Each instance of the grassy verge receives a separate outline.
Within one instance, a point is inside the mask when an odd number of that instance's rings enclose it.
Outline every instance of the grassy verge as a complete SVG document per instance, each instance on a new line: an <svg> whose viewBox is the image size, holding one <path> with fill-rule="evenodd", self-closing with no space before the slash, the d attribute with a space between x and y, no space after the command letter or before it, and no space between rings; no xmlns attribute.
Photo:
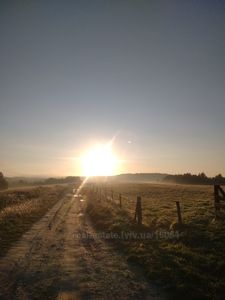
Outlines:
<svg viewBox="0 0 225 300"><path fill-rule="evenodd" d="M108 201L102 196L92 191L87 196L86 207L86 211L89 215L97 231L107 233L112 237L112 233L117 234L109 240L116 244L119 249L123 251L127 260L138 264L143 268L147 277L156 283L165 286L173 299L223 299L225 292L225 230L224 223L213 221L213 205L208 201L212 201L212 194L208 187L206 189L188 186L189 187L159 186L152 186L151 200L144 202L143 213L143 225L140 229L133 221L134 216L131 212L131 207L128 205L130 200L123 200L123 209L122 209ZM182 200L182 207L187 207L184 211L184 223L181 227L176 221L176 213L173 218L168 217L169 211L168 207L169 195L171 196L172 190L176 191L176 197ZM159 198L160 189L167 198L167 202L160 202ZM152 204L154 201L154 192L160 204L158 208ZM147 185L145 191L142 185L142 192L147 194ZM130 184L130 190L135 186ZM199 204L199 196L202 200Z"/></svg>
<svg viewBox="0 0 225 300"><path fill-rule="evenodd" d="M4 255L5 253L10 247L12 243L20 238L25 231L29 229L31 225L42 217L58 200L64 196L68 189L68 186L59 186L46 187L24 188L9 190L0 193L0 246L1 250L0 252L0 256Z"/></svg>

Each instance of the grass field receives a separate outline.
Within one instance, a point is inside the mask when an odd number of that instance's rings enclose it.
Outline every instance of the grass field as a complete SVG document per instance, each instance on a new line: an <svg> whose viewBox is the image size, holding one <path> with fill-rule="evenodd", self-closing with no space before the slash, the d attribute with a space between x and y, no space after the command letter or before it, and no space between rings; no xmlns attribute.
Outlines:
<svg viewBox="0 0 225 300"><path fill-rule="evenodd" d="M0 191L0 257L7 251L14 241L18 240L22 235L32 224L43 216L59 199L63 197L68 189L68 186L59 185L57 186L51 186L39 187L27 188L11 189L4 191Z"/></svg>
<svg viewBox="0 0 225 300"><path fill-rule="evenodd" d="M112 183L98 184L98 193L92 187L87 197L86 209L96 228L100 233L107 232L111 242L115 243L125 254L127 260L142 266L147 277L157 283L164 286L171 295L171 299L224 299L225 289L225 223L221 220L216 222L214 218L215 214L213 192L213 186L168 185L162 184L128 183ZM139 227L133 221L137 195L142 197L143 226ZM183 224L178 224L175 200L180 202ZM105 189L110 197L113 189L113 197L117 205L105 198ZM118 207L119 201L118 194L122 194L122 209ZM109 233L115 233L110 238Z"/></svg>

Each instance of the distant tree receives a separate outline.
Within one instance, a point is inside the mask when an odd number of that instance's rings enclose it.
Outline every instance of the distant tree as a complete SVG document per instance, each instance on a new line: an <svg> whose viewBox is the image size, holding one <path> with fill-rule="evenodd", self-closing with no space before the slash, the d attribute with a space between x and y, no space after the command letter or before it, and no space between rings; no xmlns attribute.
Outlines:
<svg viewBox="0 0 225 300"><path fill-rule="evenodd" d="M219 174L215 176L215 180L216 179L220 180L223 179L223 176L220 174Z"/></svg>
<svg viewBox="0 0 225 300"><path fill-rule="evenodd" d="M167 182L171 182L185 184L212 184L211 179L210 179L206 176L204 172L202 172L197 175L189 173L172 175L168 175L164 177L162 181Z"/></svg>
<svg viewBox="0 0 225 300"><path fill-rule="evenodd" d="M44 181L44 184L58 184L73 183L80 183L81 181L80 177L76 176L69 176L65 178L49 178Z"/></svg>
<svg viewBox="0 0 225 300"><path fill-rule="evenodd" d="M220 185L225 184L225 178L220 174L216 175L213 179L214 183L217 184L222 184Z"/></svg>
<svg viewBox="0 0 225 300"><path fill-rule="evenodd" d="M205 173L203 171L201 174L200 172L198 176L202 178L206 178L207 177Z"/></svg>
<svg viewBox="0 0 225 300"><path fill-rule="evenodd" d="M81 182L81 181L80 177L76 176L69 176L65 178L65 182L68 183L77 183Z"/></svg>
<svg viewBox="0 0 225 300"><path fill-rule="evenodd" d="M8 188L8 183L5 179L2 172L0 172L0 190L3 190Z"/></svg>
<svg viewBox="0 0 225 300"><path fill-rule="evenodd" d="M27 181L23 180L19 180L18 183L19 186L25 186L29 185Z"/></svg>

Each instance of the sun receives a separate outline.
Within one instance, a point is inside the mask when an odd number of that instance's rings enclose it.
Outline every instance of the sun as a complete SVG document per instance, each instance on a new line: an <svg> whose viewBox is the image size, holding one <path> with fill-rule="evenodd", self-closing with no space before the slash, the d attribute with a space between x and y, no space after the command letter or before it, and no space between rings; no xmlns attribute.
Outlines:
<svg viewBox="0 0 225 300"><path fill-rule="evenodd" d="M85 157L82 158L83 172L84 176L109 176L114 174L116 167L116 160L112 153L110 148L110 144L108 144L104 146L99 146L94 148L87 153Z"/></svg>

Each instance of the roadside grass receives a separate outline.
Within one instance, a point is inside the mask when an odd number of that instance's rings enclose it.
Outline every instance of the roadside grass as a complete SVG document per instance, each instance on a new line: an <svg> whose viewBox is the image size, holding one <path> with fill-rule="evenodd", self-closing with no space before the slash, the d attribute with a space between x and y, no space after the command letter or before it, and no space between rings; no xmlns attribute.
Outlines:
<svg viewBox="0 0 225 300"><path fill-rule="evenodd" d="M59 185L55 186L40 187L30 188L9 189L9 190L0 192L0 256L3 256L13 243L21 237L23 233L29 229L32 224L38 220L61 198L65 195L68 189L68 186Z"/></svg>
<svg viewBox="0 0 225 300"><path fill-rule="evenodd" d="M117 234L117 238L110 239L125 255L126 259L141 266L148 278L166 288L172 299L224 299L225 289L225 223L221 221L214 221L214 214L213 186L201 186L127 183L106 183L101 185L101 189L107 189L109 193L113 188L114 194L114 199L117 205L110 201L106 200L105 196L98 194L92 190L86 196L86 211L89 215L97 231ZM137 196L142 196L143 225L140 227L133 221L136 201ZM183 222L181 226L177 221L177 217L175 201L180 201ZM127 198L122 198L122 209L119 208L117 193Z"/></svg>

